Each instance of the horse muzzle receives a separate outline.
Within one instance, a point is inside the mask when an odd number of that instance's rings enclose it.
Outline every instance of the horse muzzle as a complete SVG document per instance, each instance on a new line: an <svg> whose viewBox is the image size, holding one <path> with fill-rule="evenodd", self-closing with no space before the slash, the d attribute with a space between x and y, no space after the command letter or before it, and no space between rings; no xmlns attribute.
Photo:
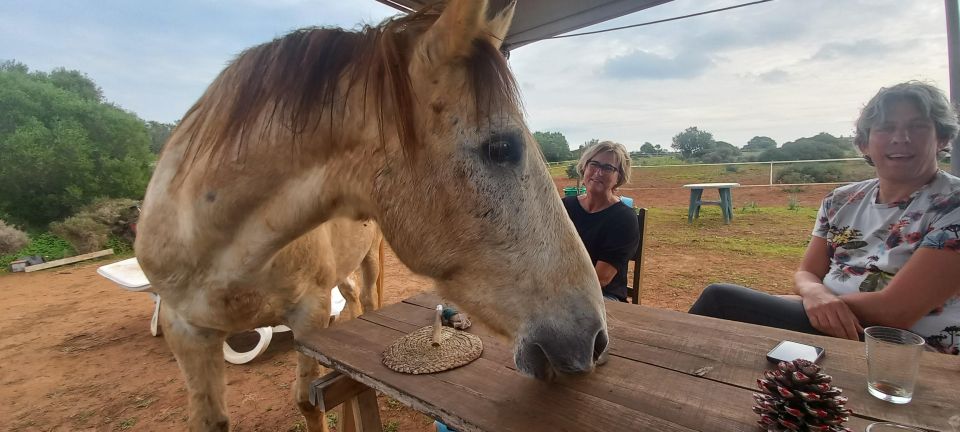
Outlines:
<svg viewBox="0 0 960 432"><path fill-rule="evenodd" d="M518 370L525 374L541 380L550 381L559 374L568 375L576 375L590 373L595 366L605 362L609 339L605 325L600 319L581 319L571 322L576 325L566 328L550 322L537 325L517 337L514 360Z"/></svg>

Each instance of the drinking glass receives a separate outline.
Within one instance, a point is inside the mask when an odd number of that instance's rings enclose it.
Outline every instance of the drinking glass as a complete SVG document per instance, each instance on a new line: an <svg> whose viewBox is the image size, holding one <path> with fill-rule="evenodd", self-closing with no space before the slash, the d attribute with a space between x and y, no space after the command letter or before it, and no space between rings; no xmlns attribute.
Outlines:
<svg viewBox="0 0 960 432"><path fill-rule="evenodd" d="M873 396L886 401L898 404L908 403L912 398L917 379L921 354L925 343L923 338L909 331L887 327L875 326L865 329L867 363L868 367L868 390Z"/></svg>

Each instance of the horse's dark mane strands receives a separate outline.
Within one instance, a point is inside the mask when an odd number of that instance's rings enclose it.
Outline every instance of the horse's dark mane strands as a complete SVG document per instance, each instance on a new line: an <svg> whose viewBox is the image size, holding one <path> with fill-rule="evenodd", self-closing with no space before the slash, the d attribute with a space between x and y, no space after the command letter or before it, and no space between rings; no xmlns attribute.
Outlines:
<svg viewBox="0 0 960 432"><path fill-rule="evenodd" d="M410 15L393 18L375 26L367 26L354 33L337 28L310 28L298 30L269 42L244 51L221 74L185 115L179 135L189 140L182 163L188 171L198 158L210 158L215 168L231 160L242 164L248 147L273 145L265 134L272 121L280 121L292 136L295 153L308 152L303 138L324 124L329 130L328 139L335 140L335 130L343 129L334 123L337 112L342 112L353 87L361 84L363 101L386 99L376 111L378 126L382 131L384 120L383 104L392 106L401 145L407 155L415 155L419 142L414 121L414 100L408 68L411 44L438 18L440 10L434 6ZM477 102L478 114L509 104L519 106L520 99L516 83L503 56L488 42L478 39L470 56L464 60L468 63L469 82ZM266 123L257 125L262 116Z"/></svg>

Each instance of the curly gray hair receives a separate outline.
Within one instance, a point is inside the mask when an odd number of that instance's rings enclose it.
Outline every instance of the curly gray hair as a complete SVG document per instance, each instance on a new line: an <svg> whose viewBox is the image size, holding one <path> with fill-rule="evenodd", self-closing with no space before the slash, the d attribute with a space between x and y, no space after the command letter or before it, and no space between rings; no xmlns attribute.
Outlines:
<svg viewBox="0 0 960 432"><path fill-rule="evenodd" d="M877 94L864 106L856 123L856 134L853 142L859 149L866 145L869 139L869 134L872 127L886 120L887 111L893 103L905 100L913 102L922 114L933 121L937 135L938 140L945 140L949 142L956 138L960 127L957 113L944 93L935 86L917 81L909 81L886 88L881 88Z"/></svg>

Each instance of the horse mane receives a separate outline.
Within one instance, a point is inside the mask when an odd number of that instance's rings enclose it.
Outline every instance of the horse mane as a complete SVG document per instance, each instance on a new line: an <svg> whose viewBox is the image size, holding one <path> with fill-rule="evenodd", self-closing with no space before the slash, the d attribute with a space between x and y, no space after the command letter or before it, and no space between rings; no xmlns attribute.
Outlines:
<svg viewBox="0 0 960 432"><path fill-rule="evenodd" d="M300 146L306 133L316 131L325 120L333 140L335 113L342 113L351 91L362 91L365 104L370 91L375 100L385 100L393 105L401 146L406 155L415 154L419 143L414 122L414 97L408 69L410 48L440 15L439 6L433 6L409 15L391 18L376 26L365 26L355 33L338 28L305 28L243 51L213 82L202 97L189 109L180 125L180 136L188 137L188 144L181 162L189 167L202 155L218 166L228 160L243 161L246 146L269 146L271 141L263 136L273 121L279 121L291 134L295 146ZM475 96L477 112L491 113L508 105L521 106L518 87L503 55L483 37L474 40L473 51L466 59L469 83ZM382 132L385 114L382 106L376 110L376 120ZM257 123L265 113L266 125Z"/></svg>

